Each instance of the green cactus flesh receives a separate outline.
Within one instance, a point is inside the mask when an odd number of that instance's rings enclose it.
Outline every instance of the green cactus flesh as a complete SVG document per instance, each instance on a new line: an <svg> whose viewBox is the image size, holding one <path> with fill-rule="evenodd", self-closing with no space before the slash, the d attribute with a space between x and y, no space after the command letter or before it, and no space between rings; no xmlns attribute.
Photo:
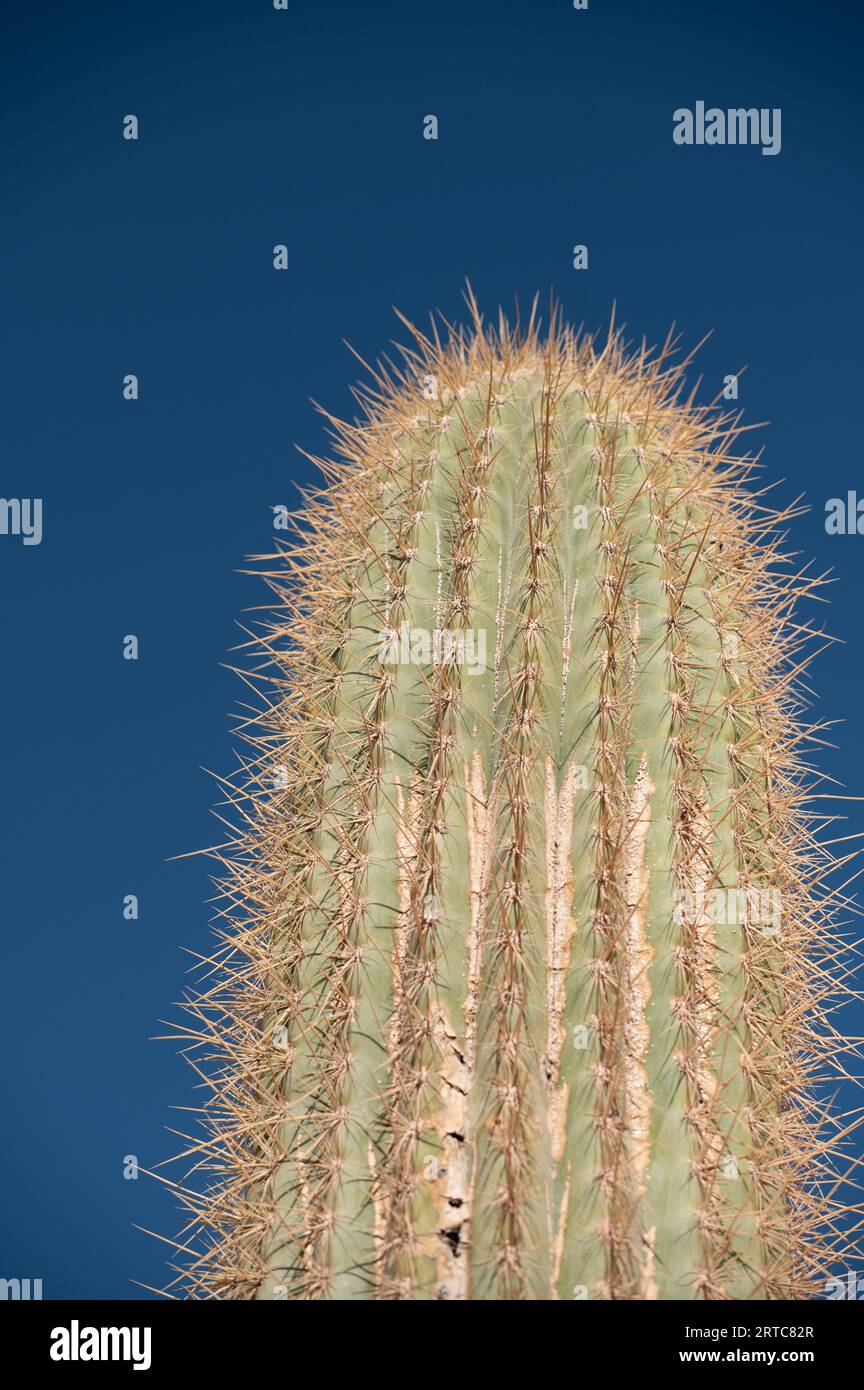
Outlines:
<svg viewBox="0 0 864 1390"><path fill-rule="evenodd" d="M183 1191L193 1219L183 1241L182 1287L195 1296L276 1299L665 1299L806 1297L838 1252L838 1217L825 1193L838 1145L812 1087L839 1046L827 1016L839 988L832 898L819 888L828 864L808 817L798 686L807 627L790 613L815 582L784 569L774 514L746 486L754 461L730 455L739 422L686 400L672 350L629 352L616 331L601 346L563 326L485 329L475 312L473 331L414 336L402 367L377 373L360 424L331 421L341 455L299 514L297 541L260 560L276 598L247 678L264 696L245 731L252 751L230 796L241 822L225 857L226 924L186 1034L215 1095L198 1161L217 1172L213 1185Z"/></svg>

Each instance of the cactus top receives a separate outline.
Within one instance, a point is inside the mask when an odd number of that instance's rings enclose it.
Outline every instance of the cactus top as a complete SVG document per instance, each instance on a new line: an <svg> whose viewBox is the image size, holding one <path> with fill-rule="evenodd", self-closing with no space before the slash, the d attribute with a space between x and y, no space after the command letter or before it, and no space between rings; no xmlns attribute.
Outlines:
<svg viewBox="0 0 864 1390"><path fill-rule="evenodd" d="M821 884L829 861L808 816L799 681L808 627L792 610L818 582L787 567L777 533L787 514L771 513L753 487L754 459L732 455L739 420L687 400L671 340L658 352L628 349L616 329L601 343L563 325L484 328L475 307L473 329L414 335L401 366L374 373L358 424L332 420L338 461L319 461L327 485L306 498L293 542L260 559L275 605L258 632L251 681L262 690L261 712L242 727L252 750L232 791L239 827L227 852L222 944L190 1006L193 1056L214 1089L208 1133L200 1151L219 1178L204 1194L191 1183L181 1286L195 1296L307 1299L656 1299L805 1297L837 1257L839 1213L823 1195L837 1152L812 1086L838 1048L827 1014L842 990L832 899Z"/></svg>

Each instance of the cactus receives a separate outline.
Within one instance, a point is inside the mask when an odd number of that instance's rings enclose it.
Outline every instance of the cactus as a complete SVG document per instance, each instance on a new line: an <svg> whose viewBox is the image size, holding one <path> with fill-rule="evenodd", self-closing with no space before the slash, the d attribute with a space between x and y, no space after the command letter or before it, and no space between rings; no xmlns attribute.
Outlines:
<svg viewBox="0 0 864 1390"><path fill-rule="evenodd" d="M469 293L473 327L414 330L402 363L376 369L357 424L328 418L339 453L297 517L297 537L258 562L274 594L273 612L249 637L255 655L244 677L261 694L243 729L250 751L227 794L240 822L219 854L227 869L221 938L180 1035L213 1095L192 1151L216 1179L179 1186L191 1220L180 1241L179 1288L191 1296L254 1299L763 1299L808 1297L842 1256L844 1205L833 1193L846 1130L827 1110L819 1084L842 1047L828 1016L844 989L834 898L823 882L838 862L816 841L801 684L810 629L794 614L821 581L788 568L777 530L794 511L773 512L749 485L757 462L731 453L741 421L686 397L675 344L632 350L613 326L603 341L573 333L553 307L550 325L485 326Z"/></svg>

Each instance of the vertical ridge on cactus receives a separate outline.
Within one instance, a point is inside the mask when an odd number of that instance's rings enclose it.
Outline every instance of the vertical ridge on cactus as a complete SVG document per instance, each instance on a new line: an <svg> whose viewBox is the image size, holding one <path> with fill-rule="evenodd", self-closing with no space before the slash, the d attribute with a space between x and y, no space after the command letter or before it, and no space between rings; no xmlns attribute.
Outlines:
<svg viewBox="0 0 864 1390"><path fill-rule="evenodd" d="M251 751L228 795L237 823L220 855L226 870L220 939L179 1033L211 1094L204 1138L188 1142L207 1184L176 1185L189 1210L174 1290L196 1297L319 1299L804 1299L843 1260L849 1209L834 1197L851 1123L827 1110L820 1086L848 1053L830 1020L846 989L845 945L835 919L845 900L825 887L826 874L847 862L819 844L805 746L819 731L805 723L802 678L811 633L797 607L822 581L788 567L779 531L796 510L772 511L751 484L756 460L733 453L741 421L686 399L671 337L659 352L574 334L553 307L550 325L485 326L469 293L472 329L414 330L402 364L374 371L360 424L329 419L340 461L319 461L326 486L306 495L294 542L257 561L274 595L272 616L252 633L246 679L260 696L243 730Z"/></svg>

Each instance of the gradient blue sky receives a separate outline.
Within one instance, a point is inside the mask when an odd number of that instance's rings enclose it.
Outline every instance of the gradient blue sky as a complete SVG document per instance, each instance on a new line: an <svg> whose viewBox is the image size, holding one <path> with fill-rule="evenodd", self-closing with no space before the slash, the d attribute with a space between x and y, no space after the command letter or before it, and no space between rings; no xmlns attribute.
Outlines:
<svg viewBox="0 0 864 1390"><path fill-rule="evenodd" d="M2 23L2 294L6 335L1 377L2 495L45 499L42 545L0 536L0 704L5 825L0 842L4 957L0 1276L42 1277L45 1297L142 1297L131 1281L163 1283L165 1251L132 1224L172 1231L174 1206L155 1182L122 1180L124 1154L150 1167L173 1150L171 1105L196 1104L191 1074L169 1044L149 1042L183 985L186 947L208 943L208 866L203 859L167 860L216 839L213 786L200 768L231 772L230 712L243 690L224 668L243 610L265 600L261 585L237 573L246 555L269 547L273 504L291 503L310 470L292 445L323 453L326 437L308 397L348 414L358 368L341 339L373 359L399 331L391 305L420 320L432 307L457 316L467 275L485 311L555 289L570 320L606 322L613 299L635 336L657 340L675 319L691 344L715 330L699 357L707 399L745 362L740 399L750 421L771 420L763 435L766 471L785 501L804 491L814 511L794 525L791 545L836 574L829 629L846 642L820 656L813 676L822 715L844 721L820 766L854 790L862 789L860 593L864 538L825 535L825 500L864 485L855 413L860 399L862 185L854 176L861 126L862 23L856 6L781 0L592 0L586 13L561 0L340 3L192 0L65 4L6 1ZM782 107L782 153L769 159L753 148L679 148L672 143L672 111L701 99L714 106ZM130 371L140 375L140 401L123 402L120 382ZM140 661L121 660L123 634L140 636ZM141 119L137 144L120 138L125 113ZM588 244L590 270L571 269L573 244ZM421 139L424 114L440 117L438 143ZM123 921L122 898L139 894L140 920ZM289 245L289 271L272 270L272 247ZM849 832L864 825L851 802Z"/></svg>

